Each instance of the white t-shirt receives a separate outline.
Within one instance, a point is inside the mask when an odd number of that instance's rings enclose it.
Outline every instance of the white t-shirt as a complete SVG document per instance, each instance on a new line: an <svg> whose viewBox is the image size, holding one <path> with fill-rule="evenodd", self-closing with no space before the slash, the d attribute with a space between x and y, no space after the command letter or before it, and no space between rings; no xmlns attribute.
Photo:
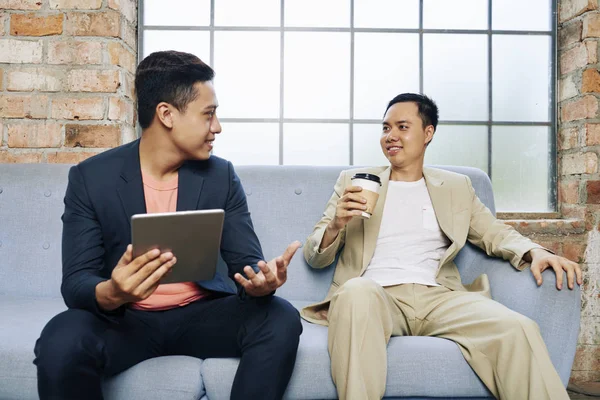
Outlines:
<svg viewBox="0 0 600 400"><path fill-rule="evenodd" d="M389 286L407 283L414 283L432 286L440 286L436 283L435 278L440 259L451 243L439 227L425 181L422 177L419 181L412 182L390 181L385 201L381 225L373 257L363 276L371 279L383 286Z"/></svg>

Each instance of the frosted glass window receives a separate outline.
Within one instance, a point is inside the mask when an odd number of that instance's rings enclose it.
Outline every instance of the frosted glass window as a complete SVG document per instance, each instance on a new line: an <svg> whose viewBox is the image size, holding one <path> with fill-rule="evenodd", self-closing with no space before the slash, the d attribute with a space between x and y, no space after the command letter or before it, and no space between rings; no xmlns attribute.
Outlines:
<svg viewBox="0 0 600 400"><path fill-rule="evenodd" d="M277 165L279 162L279 123L242 123L222 122L222 133L217 135L214 144L213 154L231 161L235 165Z"/></svg>
<svg viewBox="0 0 600 400"><path fill-rule="evenodd" d="M550 36L494 35L493 40L493 80L493 120L498 121L549 121L550 117L551 98L550 93L550 81L551 73L550 68L551 40Z"/></svg>
<svg viewBox="0 0 600 400"><path fill-rule="evenodd" d="M156 51L173 50L191 53L197 56L208 65L210 61L210 33L203 31L157 31L147 30L144 32L143 53L144 57Z"/></svg>
<svg viewBox="0 0 600 400"><path fill-rule="evenodd" d="M260 26L271 27L280 26L280 10L281 0L215 0L215 26Z"/></svg>
<svg viewBox="0 0 600 400"><path fill-rule="evenodd" d="M462 29L460 30L470 29L479 30L488 29L488 0L423 0L423 23L425 29Z"/></svg>
<svg viewBox="0 0 600 400"><path fill-rule="evenodd" d="M285 36L284 71L284 117L289 118L329 118L336 119L349 117L350 87L350 33L312 32L287 32Z"/></svg>
<svg viewBox="0 0 600 400"><path fill-rule="evenodd" d="M433 139L430 143L426 150L425 157L425 164L432 165L448 165L469 166L481 169L487 173L488 167L488 126L482 126L438 125Z"/></svg>
<svg viewBox="0 0 600 400"><path fill-rule="evenodd" d="M284 20L285 26L296 27L350 27L350 0L285 0Z"/></svg>
<svg viewBox="0 0 600 400"><path fill-rule="evenodd" d="M284 151L283 152L284 164L289 165L349 165L349 128L348 124L324 123L320 124L304 123L289 123L284 125L283 144Z"/></svg>
<svg viewBox="0 0 600 400"><path fill-rule="evenodd" d="M387 103L398 94L405 92L419 92L419 39L418 34L368 33L356 33L354 41L355 45L354 102L354 118L377 119L382 118Z"/></svg>
<svg viewBox="0 0 600 400"><path fill-rule="evenodd" d="M144 25L164 26L210 26L210 0L171 0L167 1L161 0L144 0L143 17L143 21Z"/></svg>
<svg viewBox="0 0 600 400"><path fill-rule="evenodd" d="M424 34L424 93L433 98L440 108L440 120L464 120L483 121L488 120L488 61L487 36L472 34Z"/></svg>
<svg viewBox="0 0 600 400"><path fill-rule="evenodd" d="M389 165L389 161L385 156L380 145L380 141L382 134L382 124L354 124L353 129L353 151L354 165L359 166L385 166Z"/></svg>
<svg viewBox="0 0 600 400"><path fill-rule="evenodd" d="M493 186L497 208L502 211L553 211L548 207L549 190L549 165L551 164L550 149L549 145L550 140L548 127L500 126L494 126L492 132L492 168Z"/></svg>
<svg viewBox="0 0 600 400"><path fill-rule="evenodd" d="M552 27L552 0L494 0L492 3L492 28L495 30L513 30L536 31L551 31Z"/></svg>
<svg viewBox="0 0 600 400"><path fill-rule="evenodd" d="M419 28L419 0L354 0L354 26L360 28L372 28L413 29Z"/></svg>
<svg viewBox="0 0 600 400"><path fill-rule="evenodd" d="M279 118L280 90L280 34L276 32L215 32L215 86L220 104L219 113L220 117L245 118Z"/></svg>

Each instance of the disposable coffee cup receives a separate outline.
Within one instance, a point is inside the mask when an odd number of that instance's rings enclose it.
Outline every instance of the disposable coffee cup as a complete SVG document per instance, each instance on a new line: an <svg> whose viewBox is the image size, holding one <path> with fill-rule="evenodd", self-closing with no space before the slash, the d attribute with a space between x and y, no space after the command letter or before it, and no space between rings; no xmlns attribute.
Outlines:
<svg viewBox="0 0 600 400"><path fill-rule="evenodd" d="M352 185L361 187L363 190L359 194L366 199L367 203L366 204L367 209L361 212L361 217L368 220L371 216L378 200L381 183L379 176L373 174L363 173L357 173L352 178Z"/></svg>

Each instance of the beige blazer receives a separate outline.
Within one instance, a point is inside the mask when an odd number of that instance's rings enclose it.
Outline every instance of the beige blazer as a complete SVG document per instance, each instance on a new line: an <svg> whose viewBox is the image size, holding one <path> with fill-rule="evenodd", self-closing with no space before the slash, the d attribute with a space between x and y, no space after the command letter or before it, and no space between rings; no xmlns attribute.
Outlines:
<svg viewBox="0 0 600 400"><path fill-rule="evenodd" d="M309 265L314 268L323 268L331 264L341 249L341 253L336 266L332 284L324 301L305 307L301 312L302 317L311 322L326 325L329 302L334 293L348 280L363 275L373 256L379 232L391 169L390 167L375 167L343 171L336 182L333 193L326 207L324 214L305 243L303 250L304 256ZM476 291L490 297L488 275L482 274L471 285L463 285L457 267L453 261L467 240L482 249L489 255L497 256L509 261L515 269L522 270L528 265L521 259L525 253L534 248L543 248L519 234L511 227L496 219L487 207L476 196L470 180L467 176L439 169L425 168L423 172L427 187L440 228L452 243L440 260L436 277L437 283L453 290ZM319 247L328 223L334 218L338 199L342 196L346 187L351 186L351 177L358 172L364 172L378 175L382 183L380 196L371 218L367 220L353 218L328 248L319 251Z"/></svg>

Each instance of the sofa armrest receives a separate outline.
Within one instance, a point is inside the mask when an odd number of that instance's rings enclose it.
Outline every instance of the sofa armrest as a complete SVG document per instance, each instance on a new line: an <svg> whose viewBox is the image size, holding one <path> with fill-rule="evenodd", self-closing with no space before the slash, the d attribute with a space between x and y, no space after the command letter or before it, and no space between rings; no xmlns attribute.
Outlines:
<svg viewBox="0 0 600 400"><path fill-rule="evenodd" d="M492 298L497 301L535 321L538 325L553 362L565 386L568 382L575 354L580 324L581 296L581 288L576 284L573 290L567 289L565 273L563 289L559 291L556 287L556 276L552 269L547 270L542 274L543 280L542 286L538 287L528 266L524 271L516 271L508 262L501 259L489 257L477 249L466 249L468 254L463 257L457 257L457 263L464 283L469 283L477 276L483 273L487 274L490 282Z"/></svg>

